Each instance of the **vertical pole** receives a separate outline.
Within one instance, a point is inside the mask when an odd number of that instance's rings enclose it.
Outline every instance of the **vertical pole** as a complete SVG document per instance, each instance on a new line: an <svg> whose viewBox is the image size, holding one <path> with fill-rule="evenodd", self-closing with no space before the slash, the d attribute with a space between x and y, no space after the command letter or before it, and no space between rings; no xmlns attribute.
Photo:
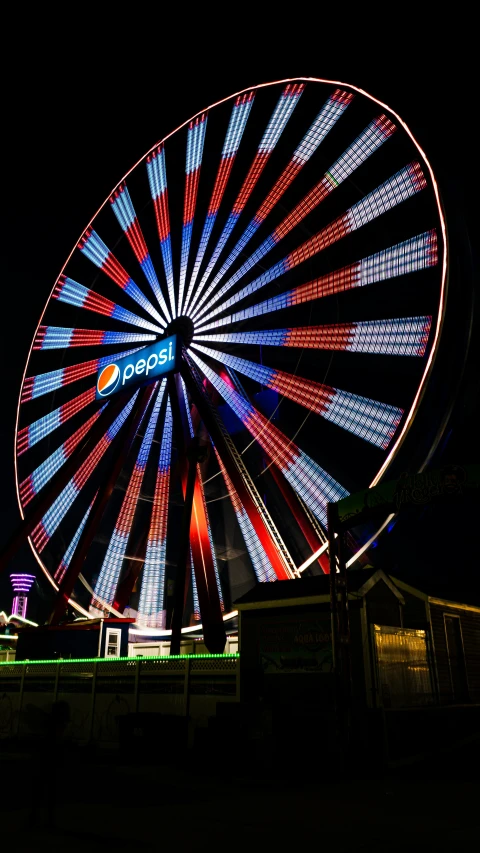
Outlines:
<svg viewBox="0 0 480 853"><path fill-rule="evenodd" d="M336 547L335 530L336 508L334 503L327 503L327 519L328 533L329 551L330 571L329 576L331 621L332 641L332 650L333 666L335 677L335 681L337 680L338 658L338 644L337 640L338 636L337 609L336 558Z"/></svg>
<svg viewBox="0 0 480 853"><path fill-rule="evenodd" d="M342 752L344 760L348 758L351 739L352 719L352 682L350 632L348 605L348 592L347 573L345 555L345 536L343 531L338 531L338 553L339 571L337 581L339 588L339 647L341 659L340 669L341 723Z"/></svg>
<svg viewBox="0 0 480 853"><path fill-rule="evenodd" d="M241 696L240 673L241 673L240 664L240 657L236 658L235 666L236 688L236 701L240 703Z"/></svg>
<svg viewBox="0 0 480 853"><path fill-rule="evenodd" d="M24 684L27 666L25 663L22 668L22 672L20 686L20 691L18 713L16 731L15 735L18 739L20 733L20 729L21 715L23 703L24 689Z"/></svg>
<svg viewBox="0 0 480 853"><path fill-rule="evenodd" d="M341 729L340 718L341 712L340 689L340 673L341 661L339 645L338 614L337 582L336 540L335 533L337 514L336 503L327 503L327 518L329 549L330 572L329 574L332 645L333 671L333 707L335 748L339 745L341 738Z"/></svg>
<svg viewBox="0 0 480 853"><path fill-rule="evenodd" d="M96 698L97 665L96 661L93 665L92 687L91 702L91 714L89 731L88 742L89 743L93 740L94 730L94 721Z"/></svg>
<svg viewBox="0 0 480 853"><path fill-rule="evenodd" d="M345 540L343 531L338 533L338 555L339 571L337 581L340 593L339 600L339 625L340 643L342 659L342 679L346 698L350 697L351 687L350 635L349 613L348 602L348 584L345 554Z"/></svg>
<svg viewBox="0 0 480 853"><path fill-rule="evenodd" d="M171 399L173 423L179 453L180 471L186 507L191 519L190 527L186 534L182 533L181 548L186 548L186 560L191 547L205 643L211 653L222 653L225 646L226 638L214 565L214 560L208 533L208 517L203 498L201 483L196 476L197 464L202 462L208 451L208 447L198 438L192 442L187 416L186 402L184 396L180 376L169 377L169 391ZM187 500L187 489L190 474L193 479L192 511ZM188 577L185 567L183 606L185 606ZM183 365L185 369L186 377L190 375L187 367ZM178 619L179 603L175 605ZM193 472L189 466L194 466Z"/></svg>
<svg viewBox="0 0 480 853"><path fill-rule="evenodd" d="M57 701L58 693L59 676L60 672L60 668L61 664L57 661L56 668L55 680L54 689L54 696L53 700L54 704Z"/></svg>
<svg viewBox="0 0 480 853"><path fill-rule="evenodd" d="M184 661L185 666L184 689L184 716L188 719L189 714L190 696L190 670L191 658L187 657Z"/></svg>
<svg viewBox="0 0 480 853"><path fill-rule="evenodd" d="M134 695L134 711L136 715L138 713L139 703L139 692L140 670L140 663L141 663L140 659L137 659L136 662L135 676Z"/></svg>

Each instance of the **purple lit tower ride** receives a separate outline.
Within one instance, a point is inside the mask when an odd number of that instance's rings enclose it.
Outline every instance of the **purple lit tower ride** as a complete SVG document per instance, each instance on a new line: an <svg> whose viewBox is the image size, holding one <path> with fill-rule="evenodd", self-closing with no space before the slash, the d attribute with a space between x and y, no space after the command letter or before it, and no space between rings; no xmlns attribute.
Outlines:
<svg viewBox="0 0 480 853"><path fill-rule="evenodd" d="M32 586L36 576L24 573L16 573L10 575L11 581L15 595L12 606L12 614L26 619L27 604L28 600L28 594Z"/></svg>

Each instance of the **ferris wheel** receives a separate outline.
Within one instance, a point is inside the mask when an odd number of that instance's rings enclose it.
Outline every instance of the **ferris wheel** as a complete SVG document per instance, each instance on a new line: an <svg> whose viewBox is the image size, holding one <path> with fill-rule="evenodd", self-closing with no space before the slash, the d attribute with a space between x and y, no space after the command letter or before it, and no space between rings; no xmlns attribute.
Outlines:
<svg viewBox="0 0 480 853"><path fill-rule="evenodd" d="M251 87L205 109L157 144L123 177L87 226L53 286L30 348L19 401L16 437L17 494L23 517L33 500L45 499L45 512L29 538L34 555L54 588L82 615L134 614L136 630L152 635L168 627L170 592L183 559L185 566L183 625L200 624L217 637L238 596L253 585L328 571L325 507L352 492L380 481L399 452L417 411L433 365L444 313L447 255L444 220L432 168L406 125L389 107L353 85L300 77ZM62 490L49 493L54 476L74 458L79 464ZM168 342L178 348L173 371L155 371ZM184 526L188 488L192 510Z"/></svg>

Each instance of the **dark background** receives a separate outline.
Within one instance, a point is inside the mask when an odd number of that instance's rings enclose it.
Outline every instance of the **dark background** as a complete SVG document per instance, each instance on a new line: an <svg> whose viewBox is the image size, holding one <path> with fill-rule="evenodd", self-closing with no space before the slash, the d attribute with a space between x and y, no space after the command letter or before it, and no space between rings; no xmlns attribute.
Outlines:
<svg viewBox="0 0 480 853"><path fill-rule="evenodd" d="M61 18L45 11L10 17L4 32L1 104L3 130L2 223L2 378L0 460L1 494L0 544L4 544L20 518L14 488L13 451L17 399L29 348L43 307L61 268L86 225L121 177L151 146L197 112L245 87L288 77L313 76L358 86L390 106L408 125L431 162L439 184L449 230L452 270L447 315L448 346L442 354L446 384L456 390L453 410L431 464L477 462L479 332L477 214L473 204L478 192L477 136L479 72L474 71L473 23L458 16L446 24L406 11L383 25L361 16L355 21L344 20L339 8L322 7L322 14L304 11L282 17L271 8L272 23L258 24L257 9L217 20L208 10L199 19L153 13L141 7L122 19L117 9L100 22L93 12L80 7ZM464 503L405 514L372 554L372 561L430 593L480 602L479 568L475 530L478 523L478 506ZM48 608L50 586L40 577L31 600L31 618ZM26 546L12 562L12 569L37 572L37 565ZM0 579L0 609L10 609L11 593L7 575Z"/></svg>

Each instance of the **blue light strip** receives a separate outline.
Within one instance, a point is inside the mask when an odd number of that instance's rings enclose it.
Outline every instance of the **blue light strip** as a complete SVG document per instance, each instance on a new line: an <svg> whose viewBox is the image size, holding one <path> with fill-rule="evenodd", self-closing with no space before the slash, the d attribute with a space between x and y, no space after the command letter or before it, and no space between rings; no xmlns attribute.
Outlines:
<svg viewBox="0 0 480 853"><path fill-rule="evenodd" d="M101 599L112 605L113 602L134 518L144 474L154 435L163 394L158 392L148 424L144 434L135 465L120 509L115 528L110 539L99 576L95 585L91 606L96 609L95 599ZM162 388L165 389L166 379L162 383Z"/></svg>
<svg viewBox="0 0 480 853"><path fill-rule="evenodd" d="M165 324L159 325L155 325L124 308L117 304L112 303L112 310L108 313L100 307L95 307L95 299L100 303L104 300L95 293L74 280L66 277L61 290L56 297L58 301L78 307L86 308L116 320L147 329L157 334L161 333L165 327Z"/></svg>
<svg viewBox="0 0 480 853"><path fill-rule="evenodd" d="M178 301L178 314L182 313L184 290L193 226L199 175L202 160L207 120L207 116L202 116L201 120L192 124L188 131L187 144L186 167L185 204L182 238Z"/></svg>
<svg viewBox="0 0 480 853"><path fill-rule="evenodd" d="M201 475L201 467L197 463L197 477L201 492L207 527L216 581L221 610L224 611L224 603L217 562L215 549L211 531L211 526L205 496L203 483ZM186 389L183 380L181 380L189 426L190 436L194 438L194 431L188 404L188 399Z"/></svg>
<svg viewBox="0 0 480 853"><path fill-rule="evenodd" d="M191 357L203 373L220 394L258 443L279 467L286 479L321 523L324 527L327 523L326 508L328 502L335 502L349 494L337 481L265 419L254 407L229 385L192 351ZM278 455L281 450L282 456Z"/></svg>
<svg viewBox="0 0 480 853"><path fill-rule="evenodd" d="M45 350L50 349L65 349L74 346L82 346L109 345L121 343L134 343L155 340L155 335L134 333L88 330L60 327L48 326L44 328L44 336L40 346L34 348Z"/></svg>
<svg viewBox="0 0 480 853"><path fill-rule="evenodd" d="M248 345L281 346L300 348L304 347L385 355L408 356L424 356L432 319L429 315L386 320L358 322L319 327L307 327L288 329L280 329L241 333L215 333L214 338L216 343L239 343ZM202 337L210 343L208 334Z"/></svg>
<svg viewBox="0 0 480 853"><path fill-rule="evenodd" d="M232 160L236 156L253 102L253 97L233 105L222 153L221 161ZM217 216L219 201L212 199L205 222L194 266L187 293L185 304L185 313L189 310L190 300L213 228ZM225 183L219 188L222 197ZM195 304L196 298L191 306Z"/></svg>
<svg viewBox="0 0 480 853"><path fill-rule="evenodd" d="M143 293L133 280L120 266L106 245L97 233L93 229L79 247L81 252L96 266L105 272L135 301L151 316L155 318L160 325L165 326L161 316L146 298ZM109 264L115 264L114 268Z"/></svg>
<svg viewBox="0 0 480 853"><path fill-rule="evenodd" d="M159 475L157 481L152 512L152 516L145 557L138 609L138 624L156 627L165 627L161 625L165 594L165 569L167 540L165 535L161 535L161 528L164 523L166 532L166 524L168 509L168 495L172 445L172 418L170 402L167 398L167 402L158 467ZM163 480L168 474L168 482Z"/></svg>
<svg viewBox="0 0 480 853"><path fill-rule="evenodd" d="M437 263L436 236L435 230L431 230L366 257L348 267L325 276L311 284L318 284L317 288L311 286L309 295L306 285L302 285L225 317L216 319L214 323L201 323L197 328L197 333L236 323L303 303L343 289L342 282L348 272L348 288L361 287L426 269ZM335 287L335 277L340 281L339 285ZM325 281L323 294L320 284ZM330 279L334 279L331 286Z"/></svg>
<svg viewBox="0 0 480 853"><path fill-rule="evenodd" d="M55 573L55 580L59 583L61 583L66 570L70 564L72 558L86 524L89 515L93 505L93 501L88 508L62 559Z"/></svg>
<svg viewBox="0 0 480 853"><path fill-rule="evenodd" d="M68 440L64 442L38 466L34 470L29 477L33 494L37 494L43 487L57 472L63 465L78 443L88 431L96 420L96 415L94 415L83 424L72 434ZM106 409L104 405L99 413Z"/></svg>
<svg viewBox="0 0 480 853"><path fill-rule="evenodd" d="M125 184L116 197L112 199L112 209L123 231L127 233L131 227L138 224L138 218L127 187ZM147 253L142 259L138 259L143 272L152 290L168 320L170 320L170 316L150 255Z"/></svg>
<svg viewBox="0 0 480 853"><path fill-rule="evenodd" d="M287 90L283 91L276 106L259 145L253 165L255 167L256 163L261 164L254 179L258 179L260 172L263 168L267 158L275 147L294 110L303 91L303 87L298 87L298 91L290 94L286 91L290 88L287 85ZM238 198L232 211L226 221L224 228L201 280L198 290L198 295L202 292L219 257L230 236L241 213L249 193L245 193L245 198ZM255 183L252 181L252 190Z"/></svg>
<svg viewBox="0 0 480 853"><path fill-rule="evenodd" d="M214 297L213 303L222 302L215 308L209 307L209 319L238 303L247 296L258 291L266 284L281 276L299 263L320 252L329 245L377 218L407 199L425 187L425 180L417 164L413 163L402 169L350 208L339 218L312 237L296 250L238 291L228 299L224 299L224 288L230 289L230 284L224 286ZM193 317L198 321L200 314Z"/></svg>
<svg viewBox="0 0 480 853"><path fill-rule="evenodd" d="M33 385L31 393L31 399L35 399L48 393L52 393L60 388L65 387L65 375L66 367L33 376ZM112 362L112 354L99 359L95 359L93 363L95 365L89 373L80 373L79 379L102 370L106 366ZM119 359L138 352L140 348L138 347L116 354L114 357Z"/></svg>
<svg viewBox="0 0 480 853"><path fill-rule="evenodd" d="M259 538L244 507L239 498L217 451L215 447L214 448L219 466L223 476L229 495L242 535L249 556L258 582L272 582L278 580Z"/></svg>
<svg viewBox="0 0 480 853"><path fill-rule="evenodd" d="M292 161L298 168L302 168L315 152L328 133L343 114L348 105L348 101L338 101L331 95L327 100L319 113L293 154ZM244 250L250 240L265 219L264 215L258 217L258 211L256 215L251 221L237 243L197 304L197 313L205 302L228 271L236 259ZM235 275L231 277L222 290L222 293L229 289L277 243L274 237L270 235L250 257ZM274 200L272 200L272 207L281 197L290 184L287 179L282 186L283 173L278 182L279 187L277 193L274 186Z"/></svg>
<svg viewBox="0 0 480 853"><path fill-rule="evenodd" d="M195 344L195 349L218 361L223 365L231 368L251 378L267 388L271 388L324 418L377 446L387 447L399 423L403 413L402 409L361 396L306 380L268 367Z"/></svg>
<svg viewBox="0 0 480 853"><path fill-rule="evenodd" d="M146 162L147 173L152 199L154 202L163 197L165 202L166 220L158 225L161 229L160 240L160 245L172 315L168 312L167 316L170 320L175 311L175 302L173 272L172 253L170 231L170 226L168 218L168 196L165 157L165 150L161 147L151 159Z"/></svg>
<svg viewBox="0 0 480 853"><path fill-rule="evenodd" d="M76 484L74 476L51 505L42 519L41 523L49 539L54 533L67 513L80 492L80 488ZM137 391L123 409L107 432L108 437L110 441L116 436L129 414L132 408L138 393ZM88 471L88 463L91 457L93 459L95 452L103 440L102 439L81 467ZM95 465L87 475L87 478L94 469Z"/></svg>

